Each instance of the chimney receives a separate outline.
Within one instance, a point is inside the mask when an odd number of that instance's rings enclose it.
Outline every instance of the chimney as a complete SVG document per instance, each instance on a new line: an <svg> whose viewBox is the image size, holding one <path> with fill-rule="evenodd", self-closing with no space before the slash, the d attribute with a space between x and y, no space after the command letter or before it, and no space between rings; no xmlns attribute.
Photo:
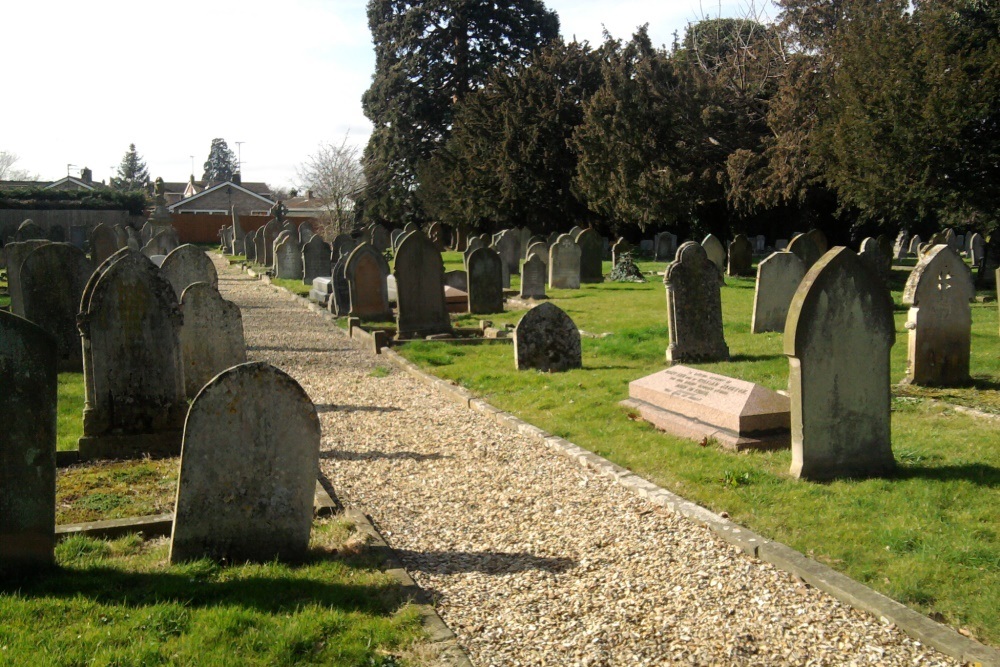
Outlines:
<svg viewBox="0 0 1000 667"><path fill-rule="evenodd" d="M241 183L241 175L239 171L237 171L233 173L231 181L235 184L240 185Z"/></svg>
<svg viewBox="0 0 1000 667"><path fill-rule="evenodd" d="M306 197L307 200L312 200L313 198L313 192L310 188L310 190L307 190Z"/></svg>
<svg viewBox="0 0 1000 667"><path fill-rule="evenodd" d="M92 171L87 167L83 167L80 173L80 178L84 183L91 184L92 182Z"/></svg>

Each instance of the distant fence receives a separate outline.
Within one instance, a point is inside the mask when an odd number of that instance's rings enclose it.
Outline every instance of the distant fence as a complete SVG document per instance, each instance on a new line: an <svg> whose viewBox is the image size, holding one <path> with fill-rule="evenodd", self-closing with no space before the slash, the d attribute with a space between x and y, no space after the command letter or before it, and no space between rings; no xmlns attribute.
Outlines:
<svg viewBox="0 0 1000 667"><path fill-rule="evenodd" d="M26 219L31 219L49 233L53 240L69 240L71 236L71 229L75 227L87 229L85 238L89 238L90 231L100 222L108 225L123 224L131 224L137 228L141 226L145 220L144 216L134 216L123 210L43 209L39 210L25 209L0 209L0 240L5 241L12 239L19 225Z"/></svg>

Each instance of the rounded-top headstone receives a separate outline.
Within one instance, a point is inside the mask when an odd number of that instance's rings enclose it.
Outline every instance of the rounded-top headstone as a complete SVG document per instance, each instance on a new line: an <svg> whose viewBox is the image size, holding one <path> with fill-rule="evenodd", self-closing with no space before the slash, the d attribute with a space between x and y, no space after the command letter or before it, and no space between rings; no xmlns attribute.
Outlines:
<svg viewBox="0 0 1000 667"><path fill-rule="evenodd" d="M753 246L747 237L739 233L729 245L727 274L731 276L744 276L750 274L752 267Z"/></svg>
<svg viewBox="0 0 1000 667"><path fill-rule="evenodd" d="M185 392L188 398L193 398L204 385L220 372L230 367L246 362L246 350L241 311L237 305L223 298L216 288L208 283L196 282L186 287L182 295L180 305L184 320L180 333L180 341L184 368Z"/></svg>
<svg viewBox="0 0 1000 667"><path fill-rule="evenodd" d="M441 254L427 237L421 233L416 232L405 237L399 247L396 257L394 270L397 286L397 330L399 338L420 338L430 335L451 333L452 329L444 294L443 275L444 271Z"/></svg>
<svg viewBox="0 0 1000 667"><path fill-rule="evenodd" d="M562 371L582 367L582 356L579 330L569 316L554 304L545 302L529 310L516 325L514 336L515 367L519 370L536 369L543 371Z"/></svg>
<svg viewBox="0 0 1000 667"><path fill-rule="evenodd" d="M708 234L701 243L707 257L717 268L720 274L725 271L727 257L725 248L719 239L714 234Z"/></svg>
<svg viewBox="0 0 1000 667"><path fill-rule="evenodd" d="M203 250L191 244L186 244L178 247L166 255L160 267L161 273L170 283L178 299L189 285L199 282L207 283L218 290L218 274L213 262Z"/></svg>
<svg viewBox="0 0 1000 667"><path fill-rule="evenodd" d="M580 283L595 283L602 282L604 278L602 265L603 247L602 238L593 229L589 228L581 231L576 235L575 240L581 251L580 260Z"/></svg>
<svg viewBox="0 0 1000 667"><path fill-rule="evenodd" d="M669 265L664 276L667 304L667 315L670 343L666 353L667 361L672 364L693 361L707 361L728 360L730 351L724 337L721 302L721 275L717 265L710 259L703 245L689 241L679 247L674 262Z"/></svg>
<svg viewBox="0 0 1000 667"><path fill-rule="evenodd" d="M810 232L796 235L787 246L786 250L795 254L801 259L807 271L824 254L817 235Z"/></svg>
<svg viewBox="0 0 1000 667"><path fill-rule="evenodd" d="M804 263L794 253L782 251L774 253L758 264L751 328L751 333L776 332L783 332L790 303L805 273Z"/></svg>
<svg viewBox="0 0 1000 667"><path fill-rule="evenodd" d="M14 236L16 242L22 242L30 240L36 240L47 239L47 235L42 227L30 219L25 219L18 227Z"/></svg>

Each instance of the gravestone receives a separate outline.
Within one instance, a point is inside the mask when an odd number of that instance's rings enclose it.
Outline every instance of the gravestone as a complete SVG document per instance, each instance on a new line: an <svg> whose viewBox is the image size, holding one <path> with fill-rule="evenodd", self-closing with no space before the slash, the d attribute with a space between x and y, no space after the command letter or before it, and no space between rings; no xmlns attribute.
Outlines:
<svg viewBox="0 0 1000 667"><path fill-rule="evenodd" d="M319 473L319 451L321 428L314 404L299 384L284 372L262 361L234 366L210 381L192 404L185 429L169 558L172 564L202 558L238 563L247 561L302 560L307 554L313 517L314 494Z"/></svg>
<svg viewBox="0 0 1000 667"><path fill-rule="evenodd" d="M564 371L582 367L582 357L580 335L579 331L572 319L563 311L552 303L545 302L529 310L516 325L514 333L514 346L515 366L517 370L536 369L547 372Z"/></svg>
<svg viewBox="0 0 1000 667"><path fill-rule="evenodd" d="M817 242L816 236L810 233L796 235L787 246L787 251L794 253L802 261L806 271L824 254L821 247Z"/></svg>
<svg viewBox="0 0 1000 667"><path fill-rule="evenodd" d="M617 266L623 254L632 252L633 248L625 239L620 238L611 246L611 257L612 267Z"/></svg>
<svg viewBox="0 0 1000 667"><path fill-rule="evenodd" d="M731 276L741 276L750 275L752 270L753 246L744 234L738 234L729 245L727 274Z"/></svg>
<svg viewBox="0 0 1000 667"><path fill-rule="evenodd" d="M526 251L525 259L528 259L536 255L542 262L542 263L547 265L549 252L549 247L543 242L537 242L530 244Z"/></svg>
<svg viewBox="0 0 1000 667"><path fill-rule="evenodd" d="M403 240L397 253L394 272L397 286L397 335L399 339L418 338L440 334L450 334L452 329L445 300L443 280L443 265L441 255L430 240L421 233L414 233Z"/></svg>
<svg viewBox="0 0 1000 667"><path fill-rule="evenodd" d="M903 292L902 300L905 305L911 306L906 324L908 331L908 361L905 382L923 386L951 386L967 384L971 381L969 373L972 317L970 302L976 295L971 273L959 254L946 245L937 245L923 257L910 274Z"/></svg>
<svg viewBox="0 0 1000 667"><path fill-rule="evenodd" d="M405 234L407 234L415 232L420 231L420 227L414 222L410 222L405 224L403 230Z"/></svg>
<svg viewBox="0 0 1000 667"><path fill-rule="evenodd" d="M49 240L43 228L31 219L26 219L20 224L15 232L14 237L14 242L23 242L31 240Z"/></svg>
<svg viewBox="0 0 1000 667"><path fill-rule="evenodd" d="M444 227L441 222L433 222L428 228L427 235L439 252L443 252L446 247L446 241Z"/></svg>
<svg viewBox="0 0 1000 667"><path fill-rule="evenodd" d="M23 316L52 335L57 345L57 364L59 372L82 372L83 366L81 343L76 321L84 289L95 268L93 264L79 248L65 243L51 243L40 246L26 256L21 265L20 274Z"/></svg>
<svg viewBox="0 0 1000 667"><path fill-rule="evenodd" d="M99 265L118 250L117 237L112 228L102 223L98 223L94 228L91 234L90 241L90 250L91 258L95 266Z"/></svg>
<svg viewBox="0 0 1000 667"><path fill-rule="evenodd" d="M984 256L985 244L981 235L977 233L971 233L969 241L969 253L970 262L973 267L977 267L982 261Z"/></svg>
<svg viewBox="0 0 1000 667"><path fill-rule="evenodd" d="M821 256L829 250L829 244L826 235L821 230L813 229L806 233L811 237L816 248Z"/></svg>
<svg viewBox="0 0 1000 667"><path fill-rule="evenodd" d="M161 275L169 281L178 300L189 285L200 282L209 283L213 288L218 289L218 274L213 262L203 250L191 244L185 244L178 247L167 255L160 266Z"/></svg>
<svg viewBox="0 0 1000 667"><path fill-rule="evenodd" d="M146 256L125 249L117 253L95 270L84 291L78 323L83 339L84 373L86 404L84 411L84 434L79 444L81 458L126 458L149 454L176 455L180 450L181 431L187 411L179 337L182 317L172 286Z"/></svg>
<svg viewBox="0 0 1000 667"><path fill-rule="evenodd" d="M374 248L381 253L383 253L391 247L391 240L389 232L381 224L376 224L372 227L371 234L371 243Z"/></svg>
<svg viewBox="0 0 1000 667"><path fill-rule="evenodd" d="M143 244L141 242L139 234L135 229L130 226L125 228L127 237L126 247L136 252L140 252Z"/></svg>
<svg viewBox="0 0 1000 667"><path fill-rule="evenodd" d="M471 237L468 242L466 249L463 253L463 262L466 268L468 267L468 262L469 258L474 251L482 247L486 247L483 241L478 237Z"/></svg>
<svg viewBox="0 0 1000 667"><path fill-rule="evenodd" d="M958 244L957 237L953 229L949 228L943 231L943 242L954 250L958 251L961 248Z"/></svg>
<svg viewBox="0 0 1000 667"><path fill-rule="evenodd" d="M8 292L10 299L10 310L13 314L23 316L24 311L20 275L20 268L25 258L34 250L50 243L49 241L37 240L29 240L31 241L7 243L3 248L7 270Z"/></svg>
<svg viewBox="0 0 1000 667"><path fill-rule="evenodd" d="M568 233L573 240L576 241L578 235L584 230L580 226L575 226L570 229Z"/></svg>
<svg viewBox="0 0 1000 667"><path fill-rule="evenodd" d="M558 232L553 232L546 238L546 245L551 248L551 247L558 239L562 235Z"/></svg>
<svg viewBox="0 0 1000 667"><path fill-rule="evenodd" d="M167 256L179 246L176 232L172 228L162 230L157 232L148 243L144 245L141 252L148 257L159 255Z"/></svg>
<svg viewBox="0 0 1000 667"><path fill-rule="evenodd" d="M762 254L766 247L766 239L764 235L757 235L754 239L754 250L755 254Z"/></svg>
<svg viewBox="0 0 1000 667"><path fill-rule="evenodd" d="M883 261L883 275L888 276L892 266L893 250L892 242L888 237L883 234L879 234L875 239Z"/></svg>
<svg viewBox="0 0 1000 667"><path fill-rule="evenodd" d="M519 248L519 255L521 259L525 259L527 249L531 242L532 236L530 229L526 226L518 229L519 239L520 243Z"/></svg>
<svg viewBox="0 0 1000 667"><path fill-rule="evenodd" d="M519 233L515 230L506 230L501 233L494 246L494 248L500 255L504 261L507 268L508 274L517 274L519 271L521 254L520 251L520 238Z"/></svg>
<svg viewBox="0 0 1000 667"><path fill-rule="evenodd" d="M910 239L907 252L908 256L918 256L919 248L922 243L922 239L919 235L915 235Z"/></svg>
<svg viewBox="0 0 1000 667"><path fill-rule="evenodd" d="M396 239L393 245L393 254L397 253L399 246L406 237L413 232L403 231Z"/></svg>
<svg viewBox="0 0 1000 667"><path fill-rule="evenodd" d="M392 319L392 312L389 306L386 278L389 272L388 264L382 255L371 244L363 243L355 248L346 259L344 272L349 288L349 315L364 320L383 321Z"/></svg>
<svg viewBox="0 0 1000 667"><path fill-rule="evenodd" d="M112 228L115 233L117 244L117 248L120 249L127 247L128 243L128 236L123 225L117 224Z"/></svg>
<svg viewBox="0 0 1000 667"><path fill-rule="evenodd" d="M262 267L267 267L266 263L267 259L266 243L265 239L264 228L260 227L254 234L255 256L255 262Z"/></svg>
<svg viewBox="0 0 1000 667"><path fill-rule="evenodd" d="M580 231L574 239L580 248L580 283L596 283L603 282L602 255L602 238L592 228Z"/></svg>
<svg viewBox="0 0 1000 667"><path fill-rule="evenodd" d="M870 237L863 239L858 256L861 260L869 264L869 265L880 279L883 285L887 284L889 276L886 266L886 258L883 256L882 251L877 240Z"/></svg>
<svg viewBox="0 0 1000 667"><path fill-rule="evenodd" d="M332 269L331 257L332 253L331 246L318 235L313 234L311 238L302 246L301 259L303 267L303 284L312 284L314 279L318 277L330 277Z"/></svg>
<svg viewBox="0 0 1000 667"><path fill-rule="evenodd" d="M528 259L522 264L521 271L519 296L522 298L538 299L546 297L545 288L547 269L546 265L540 254L529 254Z"/></svg>
<svg viewBox="0 0 1000 667"><path fill-rule="evenodd" d="M255 262L256 260L255 232L250 232L246 234L244 242L244 254L248 262Z"/></svg>
<svg viewBox="0 0 1000 667"><path fill-rule="evenodd" d="M154 226L151 222L147 221L142 226L140 230L141 243L144 245L150 241L153 235L155 230Z"/></svg>
<svg viewBox="0 0 1000 667"><path fill-rule="evenodd" d="M338 234L334 239L331 245L331 261L335 263L342 257L346 257L358 244L352 237L346 234Z"/></svg>
<svg viewBox="0 0 1000 667"><path fill-rule="evenodd" d="M813 480L884 475L895 470L890 433L890 350L895 338L891 298L872 268L847 248L837 247L828 252L807 272L792 301L784 333L784 352L789 358L789 387L792 423L792 475Z"/></svg>
<svg viewBox="0 0 1000 667"><path fill-rule="evenodd" d="M246 348L240 307L224 299L215 287L208 283L198 282L190 285L183 292L180 305L183 316L183 325L180 332L180 341L184 371L185 391L188 399L193 399L201 389L214 377L228 368L247 361Z"/></svg>
<svg viewBox="0 0 1000 667"><path fill-rule="evenodd" d="M569 234L563 234L549 249L548 274L549 289L580 289L580 271L581 249Z"/></svg>
<svg viewBox="0 0 1000 667"><path fill-rule="evenodd" d="M775 251L783 251L787 250L789 243L788 239L778 239L775 243Z"/></svg>
<svg viewBox="0 0 1000 667"><path fill-rule="evenodd" d="M775 252L758 265L751 328L751 333L776 332L783 332L791 301L805 273L805 268L801 260L793 252Z"/></svg>
<svg viewBox="0 0 1000 667"><path fill-rule="evenodd" d="M343 255L334 264L331 277L332 281L331 292L327 305L329 312L333 315L338 317L343 316L348 316L350 311L350 286L345 273L346 265L349 255Z"/></svg>
<svg viewBox="0 0 1000 667"><path fill-rule="evenodd" d="M504 309L502 266L502 260L499 253L489 248L479 248L469 257L468 274L468 313L478 314L502 313Z"/></svg>
<svg viewBox="0 0 1000 667"><path fill-rule="evenodd" d="M70 228L70 243L79 248L86 251L89 235L89 231L87 227L83 225L72 225Z"/></svg>
<svg viewBox="0 0 1000 667"><path fill-rule="evenodd" d="M153 255L149 257L149 258L152 263L158 268L162 267L162 265L167 256L163 255Z"/></svg>
<svg viewBox="0 0 1000 667"><path fill-rule="evenodd" d="M443 280L445 287L449 286L464 292L468 292L468 274L466 270L455 270L445 272Z"/></svg>
<svg viewBox="0 0 1000 667"><path fill-rule="evenodd" d="M905 259L908 251L910 242L909 235L904 229L897 236L893 248L892 255L893 259L898 260Z"/></svg>
<svg viewBox="0 0 1000 667"><path fill-rule="evenodd" d="M301 280L303 276L303 260L301 250L294 235L290 235L277 243L275 249L275 274L278 279Z"/></svg>
<svg viewBox="0 0 1000 667"><path fill-rule="evenodd" d="M298 228L298 238L300 246L303 246L311 240L316 234L311 223L307 221L300 224Z"/></svg>
<svg viewBox="0 0 1000 667"><path fill-rule="evenodd" d="M283 229L283 224L276 219L272 219L261 228L263 240L262 248L258 245L258 262L267 267L273 267L274 263L274 243Z"/></svg>
<svg viewBox="0 0 1000 667"><path fill-rule="evenodd" d="M400 228L394 228L390 233L391 246L394 250L397 246L397 241L399 237L403 234L403 230Z"/></svg>
<svg viewBox="0 0 1000 667"><path fill-rule="evenodd" d="M37 326L18 316L0 310L0 413L4 415L0 438L0 571L9 565L17 568L49 565L54 561L56 490L57 376L57 344L54 338Z"/></svg>
<svg viewBox="0 0 1000 667"><path fill-rule="evenodd" d="M657 261L670 261L676 256L677 242L677 236L667 231L657 233L654 238L654 259Z"/></svg>
<svg viewBox="0 0 1000 667"><path fill-rule="evenodd" d="M327 306L332 292L332 277L317 277L313 279L308 297L312 301L317 303L325 307Z"/></svg>
<svg viewBox="0 0 1000 667"><path fill-rule="evenodd" d="M717 268L720 276L725 271L727 260L726 250L720 240L712 234L708 234L703 240L701 244L708 258Z"/></svg>
<svg viewBox="0 0 1000 667"><path fill-rule="evenodd" d="M1000 231L995 231L987 238L984 249L982 260L979 262L976 274L976 288L989 288L996 285L995 279L996 271L1000 266Z"/></svg>
<svg viewBox="0 0 1000 667"><path fill-rule="evenodd" d="M668 311L669 346L666 352L667 362L671 364L692 361L716 361L729 359L729 350L724 337L720 292L721 282L718 266L710 260L703 246L693 242L686 242L678 249L675 261L668 266L664 278Z"/></svg>

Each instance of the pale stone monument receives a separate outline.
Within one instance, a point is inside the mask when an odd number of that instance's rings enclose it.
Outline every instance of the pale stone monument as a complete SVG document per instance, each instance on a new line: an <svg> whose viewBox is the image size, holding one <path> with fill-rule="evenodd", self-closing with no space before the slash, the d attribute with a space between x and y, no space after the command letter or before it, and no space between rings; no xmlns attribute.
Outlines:
<svg viewBox="0 0 1000 667"><path fill-rule="evenodd" d="M727 274L731 276L741 276L750 275L752 269L753 251L753 246L744 234L738 234L729 245Z"/></svg>
<svg viewBox="0 0 1000 667"><path fill-rule="evenodd" d="M557 238L557 241L549 247L548 280L550 289L578 289L581 283L580 272L581 249L568 233Z"/></svg>
<svg viewBox="0 0 1000 667"><path fill-rule="evenodd" d="M57 344L53 337L24 318L0 310L0 412L4 417L0 437L0 571L9 566L17 568L52 564L55 540L57 391Z"/></svg>
<svg viewBox="0 0 1000 667"><path fill-rule="evenodd" d="M180 332L180 341L183 363L186 396L191 399L217 374L230 367L247 361L241 311L237 305L224 299L215 287L208 283L197 282L188 286L183 292L180 305L183 316L183 325Z"/></svg>
<svg viewBox="0 0 1000 667"><path fill-rule="evenodd" d="M348 289L348 306L350 316L365 320L380 321L392 319L392 312L389 304L386 280L389 273L389 267L381 253L368 243L362 243L353 249L344 261L344 274ZM333 290L337 290L337 282L335 278Z"/></svg>
<svg viewBox="0 0 1000 667"><path fill-rule="evenodd" d="M701 244L708 258L717 268L720 275L725 271L727 260L726 251L720 240L712 234L708 234L703 240Z"/></svg>
<svg viewBox="0 0 1000 667"><path fill-rule="evenodd" d="M805 268L801 260L793 252L775 252L758 265L751 328L751 333L776 332L783 332L790 303L805 273Z"/></svg>
<svg viewBox="0 0 1000 667"><path fill-rule="evenodd" d="M890 419L890 350L895 338L891 298L872 268L847 248L837 247L828 252L807 272L792 301L784 334L784 352L789 358L789 390L791 401L792 440L791 475L814 480L884 475L892 472L895 467L891 446Z"/></svg>
<svg viewBox="0 0 1000 667"><path fill-rule="evenodd" d="M906 259L909 248L910 242L909 234L904 230L899 232L894 243L892 256L894 260Z"/></svg>
<svg viewBox="0 0 1000 667"><path fill-rule="evenodd" d="M598 283L603 282L602 251L602 238L592 228L581 230L574 239L580 248L580 283Z"/></svg>
<svg viewBox="0 0 1000 667"><path fill-rule="evenodd" d="M675 261L669 265L664 277L666 292L670 344L666 352L667 362L671 364L690 361L708 361L729 360L729 350L724 337L720 291L721 275L716 264L710 260L703 246L693 242L686 242L678 249Z"/></svg>
<svg viewBox="0 0 1000 667"><path fill-rule="evenodd" d="M529 310L516 325L514 336L514 346L515 366L517 370L536 369L547 372L562 371L582 367L582 356L579 330L569 316L554 304L545 302Z"/></svg>
<svg viewBox="0 0 1000 667"><path fill-rule="evenodd" d="M303 267L303 284L312 284L314 279L320 277L330 277L332 269L331 257L332 253L331 246L318 235L313 234L302 247L301 256Z"/></svg>
<svg viewBox="0 0 1000 667"><path fill-rule="evenodd" d="M545 290L547 267L540 254L531 254L529 250L529 257L522 265L519 296L523 299L538 299L546 297Z"/></svg>
<svg viewBox="0 0 1000 667"><path fill-rule="evenodd" d="M185 429L170 550L170 563L206 558L236 563L248 561L301 560L307 553L313 516L313 502L319 470L320 423L314 405L302 387L286 373L263 362L240 364L221 373L201 391L192 405Z"/></svg>
<svg viewBox="0 0 1000 667"><path fill-rule="evenodd" d="M218 289L218 273L212 261L204 251L192 244L184 244L171 251L165 258L160 266L161 274L171 283L178 301L186 288L193 283L202 282L210 284L213 288Z"/></svg>
<svg viewBox="0 0 1000 667"><path fill-rule="evenodd" d="M109 226L102 223L98 223L91 232L90 241L91 258L95 266L100 264L119 249L118 244L117 237L113 229Z"/></svg>
<svg viewBox="0 0 1000 667"><path fill-rule="evenodd" d="M452 334L452 329L445 299L443 280L443 264L441 255L430 240L421 233L414 233L403 240L397 253L394 270L397 286L397 335L399 339L418 338L441 334Z"/></svg>
<svg viewBox="0 0 1000 667"><path fill-rule="evenodd" d="M903 303L910 306L906 327L909 331L907 375L904 382L925 386L951 386L969 383L971 332L972 321L970 303L976 294L971 273L958 253L945 244L935 246L920 261L909 276L903 294Z"/></svg>
<svg viewBox="0 0 1000 667"><path fill-rule="evenodd" d="M60 371L73 372L82 372L83 366L81 343L76 321L82 295L95 267L82 250L72 245L63 243L51 243L40 246L26 256L21 265L20 275L24 317L34 323L53 336L57 344L58 367Z"/></svg>
<svg viewBox="0 0 1000 667"><path fill-rule="evenodd" d="M501 313L504 309L502 259L497 252L489 248L478 248L469 258L467 276L468 313L480 314Z"/></svg>

